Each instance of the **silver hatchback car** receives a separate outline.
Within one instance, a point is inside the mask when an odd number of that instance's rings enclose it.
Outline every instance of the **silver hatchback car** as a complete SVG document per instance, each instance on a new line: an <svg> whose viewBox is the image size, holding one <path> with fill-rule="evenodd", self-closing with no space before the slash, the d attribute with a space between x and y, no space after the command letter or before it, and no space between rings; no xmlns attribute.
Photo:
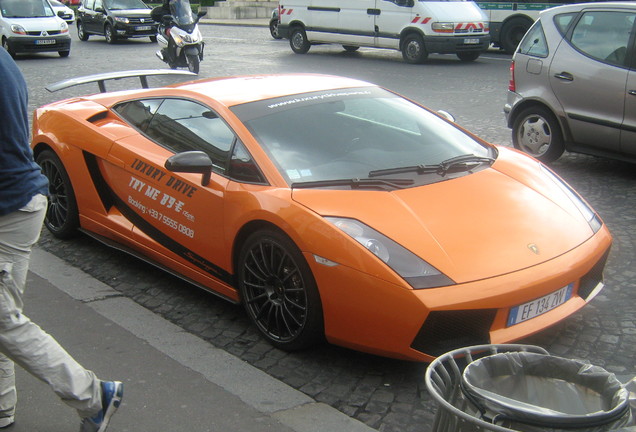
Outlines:
<svg viewBox="0 0 636 432"><path fill-rule="evenodd" d="M559 158L565 150L618 159L636 163L636 43L635 30L636 2L603 2L561 6L545 10L523 38L513 57L507 102L504 107L508 125L512 129L513 146L545 162L550 162Z"/></svg>

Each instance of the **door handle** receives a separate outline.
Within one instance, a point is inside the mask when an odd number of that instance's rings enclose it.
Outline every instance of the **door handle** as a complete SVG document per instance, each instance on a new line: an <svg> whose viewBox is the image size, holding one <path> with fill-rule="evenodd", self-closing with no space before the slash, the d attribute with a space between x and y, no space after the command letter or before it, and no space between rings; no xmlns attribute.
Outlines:
<svg viewBox="0 0 636 432"><path fill-rule="evenodd" d="M367 14L372 15L380 15L381 13L380 9L373 9L369 8L371 9L367 9Z"/></svg>
<svg viewBox="0 0 636 432"><path fill-rule="evenodd" d="M560 72L562 73L555 74L554 77L556 77L558 79L566 81L572 81L574 80L574 76L571 74L567 72Z"/></svg>

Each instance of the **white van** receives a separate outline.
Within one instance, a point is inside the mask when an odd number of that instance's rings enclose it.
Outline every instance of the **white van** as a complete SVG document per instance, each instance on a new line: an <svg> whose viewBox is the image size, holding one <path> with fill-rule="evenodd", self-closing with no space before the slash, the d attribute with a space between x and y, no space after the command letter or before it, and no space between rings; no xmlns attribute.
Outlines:
<svg viewBox="0 0 636 432"><path fill-rule="evenodd" d="M279 7L280 24L279 31L281 36L289 39L292 50L297 53L306 53L312 44L329 43L342 44L346 51L356 51L360 46L395 49L402 52L404 60L410 63L422 63L430 53L455 54L463 61L474 61L488 48L490 40L487 16L473 1L455 0L442 1L434 0L281 0Z"/></svg>
<svg viewBox="0 0 636 432"><path fill-rule="evenodd" d="M66 57L70 54L71 38L67 23L55 13L48 0L0 0L0 35L2 46L14 57L19 53L50 52L57 52L62 57Z"/></svg>

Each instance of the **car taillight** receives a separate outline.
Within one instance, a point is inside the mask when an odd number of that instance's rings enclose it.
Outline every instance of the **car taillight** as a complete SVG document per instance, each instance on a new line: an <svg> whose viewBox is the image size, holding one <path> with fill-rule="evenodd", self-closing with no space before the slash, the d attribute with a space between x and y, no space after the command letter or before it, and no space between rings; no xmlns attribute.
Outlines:
<svg viewBox="0 0 636 432"><path fill-rule="evenodd" d="M511 60L510 71L509 90L514 92L516 89L514 74L515 65L514 60L512 62Z"/></svg>

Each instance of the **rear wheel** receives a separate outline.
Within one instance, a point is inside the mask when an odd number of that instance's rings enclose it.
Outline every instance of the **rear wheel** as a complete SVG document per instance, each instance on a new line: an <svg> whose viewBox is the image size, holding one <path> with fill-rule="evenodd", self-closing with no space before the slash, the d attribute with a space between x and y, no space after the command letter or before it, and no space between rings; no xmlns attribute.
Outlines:
<svg viewBox="0 0 636 432"><path fill-rule="evenodd" d="M321 301L314 278L306 261L299 249L287 236L275 230L261 230L250 235L240 253L238 265L238 280L242 301L249 316L263 336L276 347L287 350L296 350L308 347L323 339L324 330Z"/></svg>
<svg viewBox="0 0 636 432"><path fill-rule="evenodd" d="M104 35L107 43L112 44L116 43L117 39L117 37L114 32L114 30L110 24L106 24L105 28L104 29Z"/></svg>
<svg viewBox="0 0 636 432"><path fill-rule="evenodd" d="M67 173L62 163L57 155L52 150L44 150L37 156L36 161L41 168L43 173L49 180L49 202L44 223L47 229L56 237L62 239L66 239L72 237L77 234L77 229L79 226L79 214L73 188Z"/></svg>
<svg viewBox="0 0 636 432"><path fill-rule="evenodd" d="M306 33L302 27L296 27L292 29L290 37L290 46L293 52L299 54L303 54L307 53L310 47L310 43L307 39Z"/></svg>
<svg viewBox="0 0 636 432"><path fill-rule="evenodd" d="M90 38L89 37L88 33L86 33L83 23L80 21L78 21L77 26L78 38L82 41L86 41Z"/></svg>
<svg viewBox="0 0 636 432"><path fill-rule="evenodd" d="M526 108L515 117L513 124L512 130L513 146L546 163L551 162L559 158L563 153L565 149L561 128L556 118L550 111L545 108L540 106Z"/></svg>
<svg viewBox="0 0 636 432"><path fill-rule="evenodd" d="M282 38L279 33L279 20L277 19L272 19L269 24L270 33L273 38L276 39L280 39Z"/></svg>
<svg viewBox="0 0 636 432"><path fill-rule="evenodd" d="M199 73L200 65L200 60L198 54L186 54L186 59L188 67L188 70L193 73L197 74Z"/></svg>
<svg viewBox="0 0 636 432"><path fill-rule="evenodd" d="M532 24L532 22L523 18L513 18L503 26L500 37L500 47L508 54L513 54L515 51L521 40Z"/></svg>
<svg viewBox="0 0 636 432"><path fill-rule="evenodd" d="M403 43L402 48L402 52L403 58L407 63L414 64L420 64L424 62L427 58L428 54L425 47L423 39L419 34L413 33L406 36Z"/></svg>

